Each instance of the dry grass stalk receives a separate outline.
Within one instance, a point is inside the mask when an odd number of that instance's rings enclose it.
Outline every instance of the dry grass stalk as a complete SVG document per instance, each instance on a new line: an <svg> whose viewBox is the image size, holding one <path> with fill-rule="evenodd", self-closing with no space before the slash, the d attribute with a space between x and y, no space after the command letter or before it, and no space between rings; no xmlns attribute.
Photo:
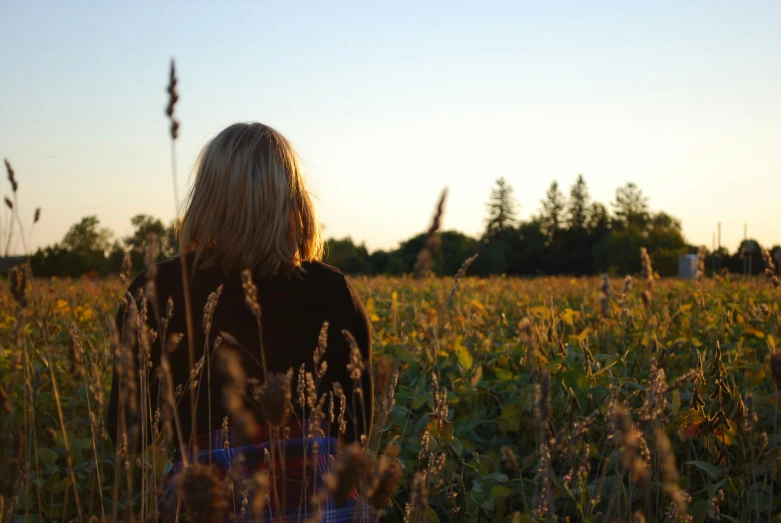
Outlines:
<svg viewBox="0 0 781 523"><path fill-rule="evenodd" d="M550 405L551 393L550 374L546 369L541 377L537 393L535 414L539 437L541 442L547 443L552 436L550 432L550 423L549 419L551 414L551 409Z"/></svg>
<svg viewBox="0 0 781 523"><path fill-rule="evenodd" d="M676 466L674 453L669 439L661 428L657 428L655 436L665 493L669 496L675 505L677 517L685 517L687 513L687 505L684 494L678 485L678 471Z"/></svg>
<svg viewBox="0 0 781 523"><path fill-rule="evenodd" d="M398 483L402 473L402 468L398 460L399 448L396 444L391 444L386 447L385 454L380 458L377 470L375 475L367 497L369 503L375 510L380 511L389 504L391 499L398 487Z"/></svg>
<svg viewBox="0 0 781 523"><path fill-rule="evenodd" d="M167 90L169 97L169 101L165 111L171 123L170 132L172 140L176 140L178 137L178 132L180 124L174 115L175 110L175 106L179 99L177 88L178 80L176 73L175 63L172 58L170 65L169 76L169 83Z"/></svg>
<svg viewBox="0 0 781 523"><path fill-rule="evenodd" d="M608 317L609 313L609 303L611 292L611 288L609 278L607 274L603 274L599 292L599 303L600 307L603 317Z"/></svg>
<svg viewBox="0 0 781 523"><path fill-rule="evenodd" d="M629 471L631 480L636 482L646 480L650 475L650 451L646 442L641 433L634 425L627 409L616 402L612 402L608 408L608 417L611 427L611 436L619 451L623 467Z"/></svg>
<svg viewBox="0 0 781 523"><path fill-rule="evenodd" d="M333 464L330 471L324 478L325 486L332 496L337 507L343 507L362 480L366 478L371 466L365 449L359 443L351 443L344 448L342 455L337 458Z"/></svg>
<svg viewBox="0 0 781 523"><path fill-rule="evenodd" d="M16 193L18 190L18 183L15 177L15 173L8 159L4 159L5 166L7 171L7 176L12 188L13 193Z"/></svg>
<svg viewBox="0 0 781 523"><path fill-rule="evenodd" d="M266 381L258 390L258 401L265 421L273 427L280 427L285 425L292 411L291 403L292 399L291 385L292 377L292 373L268 373Z"/></svg>
<svg viewBox="0 0 781 523"><path fill-rule="evenodd" d="M14 300L23 308L28 305L28 299L26 294L29 278L29 268L26 264L22 264L11 269L8 276L10 292Z"/></svg>
<svg viewBox="0 0 781 523"><path fill-rule="evenodd" d="M463 278L470 265L477 259L478 255L477 253L472 256L466 259L462 264L455 276L454 281L453 287L452 287L446 303L447 303L448 307L452 301L459 286L461 278Z"/></svg>
<svg viewBox="0 0 781 523"><path fill-rule="evenodd" d="M358 345L353 335L348 330L344 329L342 333L348 343L350 350L350 359L347 365L347 369L350 373L351 379L355 381L360 381L362 375L365 370L365 365Z"/></svg>
<svg viewBox="0 0 781 523"><path fill-rule="evenodd" d="M234 421L239 427L244 435L249 435L255 433L257 429L257 424L253 415L244 405L244 396L246 377L244 371L240 354L237 350L223 343L217 354L218 368L226 379L226 384L223 391L223 401Z"/></svg>
<svg viewBox="0 0 781 523"><path fill-rule="evenodd" d="M428 487L426 475L422 472L417 472L414 476L412 482L410 498L405 507L405 514L404 523L415 523L424 520L424 516L428 505Z"/></svg>
<svg viewBox="0 0 781 523"><path fill-rule="evenodd" d="M313 354L313 359L314 367L318 380L322 379L328 369L327 362L323 359L327 348L327 340L329 324L329 321L324 321L319 334L317 344Z"/></svg>
<svg viewBox="0 0 781 523"><path fill-rule="evenodd" d="M654 282L654 274L650 257L645 247L640 247L641 269L642 276L646 284L646 289L642 291L640 297L645 309L648 310L651 304L652 293Z"/></svg>
<svg viewBox="0 0 781 523"><path fill-rule="evenodd" d="M203 320L203 326L204 332L207 336L210 333L214 312L217 306L223 288L222 284L218 286L217 290L213 292L208 296L207 301L204 307Z"/></svg>
<svg viewBox="0 0 781 523"><path fill-rule="evenodd" d="M776 274L776 268L769 252L765 248L761 248L761 253L765 267L765 273L768 279L770 280L774 287L778 288L781 287L781 281Z"/></svg>
<svg viewBox="0 0 781 523"><path fill-rule="evenodd" d="M447 194L447 189L443 189L434 215L428 230L425 243L418 255L415 266L415 273L417 277L422 277L430 270L432 263L434 254L439 246L439 237L436 233L439 231L444 210L444 205Z"/></svg>
<svg viewBox="0 0 781 523"><path fill-rule="evenodd" d="M705 275L705 264L707 253L707 248L705 245L701 245L698 250L698 256L697 273L696 277L697 281L702 281Z"/></svg>
<svg viewBox="0 0 781 523"><path fill-rule="evenodd" d="M175 479L175 486L178 494L182 499L191 523L220 523L228 510L228 501L224 483L218 478L216 469L202 464L193 464L182 471Z"/></svg>

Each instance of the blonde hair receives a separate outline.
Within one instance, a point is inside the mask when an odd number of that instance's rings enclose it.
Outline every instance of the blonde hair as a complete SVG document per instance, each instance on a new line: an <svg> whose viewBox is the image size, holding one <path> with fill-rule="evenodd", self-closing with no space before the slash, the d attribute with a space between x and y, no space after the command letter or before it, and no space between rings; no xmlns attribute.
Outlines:
<svg viewBox="0 0 781 523"><path fill-rule="evenodd" d="M237 123L223 130L202 149L198 160L194 184L188 195L187 207L180 225L179 248L182 254L194 253L194 268L220 267L227 274L234 274L245 269L253 269L261 276L288 275L297 274L302 262L322 259L323 244L313 205L305 186L299 161L293 148L286 138L271 127L258 123Z"/></svg>

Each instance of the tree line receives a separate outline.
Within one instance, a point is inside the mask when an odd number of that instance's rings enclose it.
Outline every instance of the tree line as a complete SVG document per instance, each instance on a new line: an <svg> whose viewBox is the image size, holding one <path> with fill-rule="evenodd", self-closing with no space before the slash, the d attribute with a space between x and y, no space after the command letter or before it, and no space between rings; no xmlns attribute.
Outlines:
<svg viewBox="0 0 781 523"><path fill-rule="evenodd" d="M483 233L477 238L452 229L438 232L438 246L432 254L429 269L434 275L454 275L466 258L479 254L469 270L470 274L481 276L503 274L515 276L564 275L582 276L606 273L618 275L640 272L639 248L644 246L652 257L654 270L661 276L677 275L679 256L696 253L700 247L687 244L683 236L681 221L664 212L651 212L647 198L635 183L627 183L616 190L614 201L607 206L592 200L584 177L579 175L566 196L556 181L550 185L537 213L525 221L518 218L519 205L508 182L503 178L497 179L488 197ZM78 276L89 273L101 275L118 272L126 253L130 254L133 266L138 270L143 267L147 238L152 233L159 238L161 259L176 255L175 224L166 225L159 219L146 215L137 215L131 219L133 233L126 238L115 239L109 230L101 227L97 216L88 216L72 226L59 243L38 250L31 258L32 270L39 276ZM369 275L400 275L414 273L417 259L427 240L427 233L423 232L400 243L397 249L368 251L365 244L356 244L350 237L328 240L325 261L348 274ZM722 271L762 273L765 267L756 241L748 240L741 243L733 253L723 248L718 252L708 252L705 270L717 269ZM771 248L771 256L781 260L781 246Z"/></svg>

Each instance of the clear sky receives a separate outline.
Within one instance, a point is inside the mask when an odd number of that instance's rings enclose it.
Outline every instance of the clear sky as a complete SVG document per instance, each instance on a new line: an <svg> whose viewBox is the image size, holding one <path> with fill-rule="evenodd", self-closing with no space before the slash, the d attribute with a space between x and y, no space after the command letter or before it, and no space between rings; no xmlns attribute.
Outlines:
<svg viewBox="0 0 781 523"><path fill-rule="evenodd" d="M22 2L0 0L0 156L9 157L17 172L21 212L31 220L35 206L42 206L42 219L34 231L33 246L59 241L69 226L90 213L121 236L130 232L130 216L142 212L170 220L174 214L167 121L163 113L169 59L175 56L179 70L181 137L177 147L181 193L191 180L193 162L201 146L221 128L236 121L260 120L286 134L303 157L326 235L365 241L370 249L391 247L426 227L441 188L451 188L443 226L476 235L484 227L485 203L494 180L504 175L514 187L524 218L538 211L547 186L555 179L566 189L583 172L594 198L609 203L617 186L634 180L649 198L652 209L666 211L682 220L687 241L709 245L718 220L722 222L723 244L734 251L748 222L749 234L764 243L781 243L781 2L651 2L418 2Z"/></svg>

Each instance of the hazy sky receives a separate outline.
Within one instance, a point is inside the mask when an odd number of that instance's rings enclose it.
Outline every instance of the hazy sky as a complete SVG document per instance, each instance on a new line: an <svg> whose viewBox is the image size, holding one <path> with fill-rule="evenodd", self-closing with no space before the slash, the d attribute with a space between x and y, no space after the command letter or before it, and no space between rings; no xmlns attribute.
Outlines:
<svg viewBox="0 0 781 523"><path fill-rule="evenodd" d="M181 193L191 180L192 165L200 147L223 127L236 121L260 120L285 133L302 156L327 236L351 236L371 249L388 247L426 228L440 189L451 188L443 226L476 235L484 226L485 203L494 180L504 175L514 187L524 218L538 211L547 186L556 179L567 191L579 172L585 175L593 197L606 203L613 200L615 187L634 180L649 198L652 209L666 211L682 220L687 241L709 245L718 220L722 222L723 244L734 250L748 222L749 234L764 243L781 243L781 3L777 2L548 2L397 2L88 2L0 2L0 155L10 159L17 172L21 213L31 222L34 208L42 206L42 217L33 234L34 246L59 241L69 226L90 213L121 236L130 232L130 216L145 212L169 221L174 214L168 129L163 112L169 59L175 56L179 70L181 137L177 146Z"/></svg>

